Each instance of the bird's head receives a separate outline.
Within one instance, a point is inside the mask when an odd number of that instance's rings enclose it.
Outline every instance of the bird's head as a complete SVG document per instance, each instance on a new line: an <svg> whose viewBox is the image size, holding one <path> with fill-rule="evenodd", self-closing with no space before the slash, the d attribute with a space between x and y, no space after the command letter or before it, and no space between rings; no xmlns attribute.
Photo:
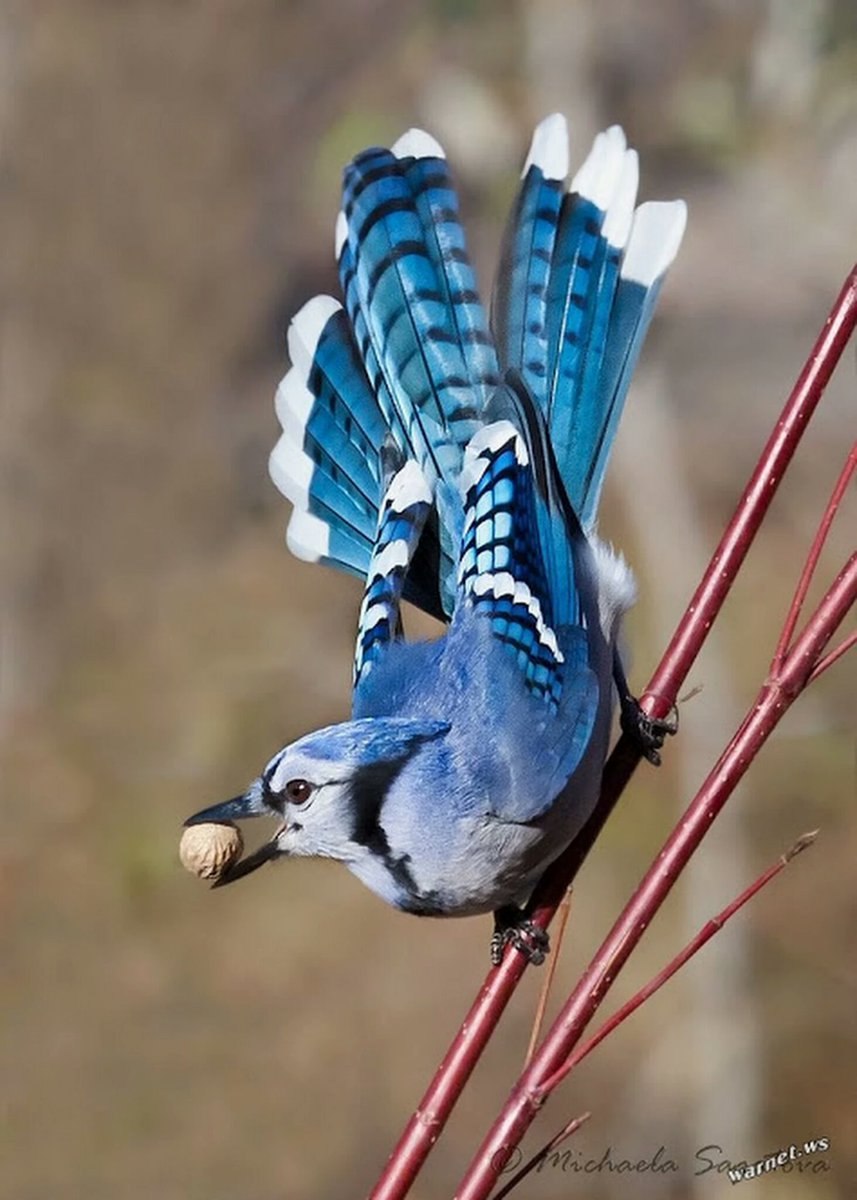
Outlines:
<svg viewBox="0 0 857 1200"><path fill-rule="evenodd" d="M221 875L213 886L228 884L254 871L264 863L283 856L320 856L346 860L365 843L364 832L367 822L376 819L385 794L401 771L425 744L443 736L449 729L448 722L402 718L366 718L332 726L305 736L278 752L242 794L196 813L185 821L186 826L205 823L235 821L262 816L275 817L280 823L272 837Z"/></svg>

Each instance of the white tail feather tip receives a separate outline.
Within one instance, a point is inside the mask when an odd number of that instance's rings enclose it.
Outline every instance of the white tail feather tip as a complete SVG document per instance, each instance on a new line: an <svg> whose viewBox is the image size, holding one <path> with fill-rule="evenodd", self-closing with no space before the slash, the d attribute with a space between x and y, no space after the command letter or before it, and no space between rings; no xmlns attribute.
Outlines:
<svg viewBox="0 0 857 1200"><path fill-rule="evenodd" d="M612 246L620 249L624 248L630 233L639 181L639 168L637 151L630 149L625 151L617 185L602 227L602 234Z"/></svg>
<svg viewBox="0 0 857 1200"><path fill-rule="evenodd" d="M390 151L398 158L445 158L444 150L436 140L429 133L417 128L407 130L393 145Z"/></svg>
<svg viewBox="0 0 857 1200"><path fill-rule="evenodd" d="M538 166L546 179L565 180L569 169L568 134L566 119L561 113L554 113L543 120L535 129L530 148L522 172L522 177L526 176L530 166Z"/></svg>
<svg viewBox="0 0 857 1200"><path fill-rule="evenodd" d="M686 226L687 208L683 199L670 202L648 202L640 206L635 213L621 272L622 277L649 287L665 273L676 257Z"/></svg>

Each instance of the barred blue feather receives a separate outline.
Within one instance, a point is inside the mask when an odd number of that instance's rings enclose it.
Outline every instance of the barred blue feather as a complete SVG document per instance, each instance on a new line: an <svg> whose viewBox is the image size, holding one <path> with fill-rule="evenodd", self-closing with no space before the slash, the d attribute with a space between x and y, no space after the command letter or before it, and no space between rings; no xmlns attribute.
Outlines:
<svg viewBox="0 0 857 1200"><path fill-rule="evenodd" d="M541 551L535 482L524 440L509 421L499 421L486 427L469 442L460 484L466 512L459 568L459 588L477 613L485 613L491 623L492 632L522 672L526 688L556 709L562 689L564 660L553 624L553 602ZM572 579L568 590L575 595Z"/></svg>
<svg viewBox="0 0 857 1200"><path fill-rule="evenodd" d="M627 149L622 131L616 126L597 137L587 160L571 181L569 192L557 203L567 166L565 122L556 115L539 126L525 170L520 196L507 228L491 319L503 368L517 369L545 414L552 445L569 498L585 529L593 526L610 450L630 380L664 274L675 254L684 228L685 212L682 202L642 206L633 218L638 176L637 153Z"/></svg>
<svg viewBox="0 0 857 1200"><path fill-rule="evenodd" d="M464 445L478 426L478 381L471 378L452 308L446 300L452 288L439 278L437 257L430 247L436 244L436 227L432 221L433 237L427 238L406 167L392 151L368 151L357 157L345 173L343 204L347 233L340 264L344 285L361 314L393 406L420 465L429 480L452 475L460 465Z"/></svg>
<svg viewBox="0 0 857 1200"><path fill-rule="evenodd" d="M380 655L399 636L400 618L399 609L407 574L418 547L421 535L432 505L432 494L416 462L409 460L392 478L382 503L372 557L367 573L364 597L359 614L354 673L354 688L357 689Z"/></svg>

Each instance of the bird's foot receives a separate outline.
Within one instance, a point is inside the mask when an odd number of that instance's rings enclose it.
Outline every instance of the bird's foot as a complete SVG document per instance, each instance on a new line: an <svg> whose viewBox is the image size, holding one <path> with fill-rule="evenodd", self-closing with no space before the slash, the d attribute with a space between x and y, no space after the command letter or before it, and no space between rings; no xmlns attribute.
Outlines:
<svg viewBox="0 0 857 1200"><path fill-rule="evenodd" d="M518 909L500 909L495 914L495 928L491 939L490 948L491 961L494 966L500 965L507 945L511 945L522 954L532 966L542 965L549 950L549 934L528 918L524 918Z"/></svg>
<svg viewBox="0 0 857 1200"><path fill-rule="evenodd" d="M638 746L643 756L651 763L657 766L661 764L660 752L667 736L676 735L679 726L678 708L674 704L667 716L661 719L648 716L634 697L629 695L621 702L621 728Z"/></svg>

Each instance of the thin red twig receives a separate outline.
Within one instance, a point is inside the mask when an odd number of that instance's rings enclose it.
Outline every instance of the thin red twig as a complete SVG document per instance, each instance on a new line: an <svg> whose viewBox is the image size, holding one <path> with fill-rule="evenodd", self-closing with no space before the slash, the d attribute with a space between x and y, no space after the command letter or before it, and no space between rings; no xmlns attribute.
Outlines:
<svg viewBox="0 0 857 1200"><path fill-rule="evenodd" d="M559 959L567 924L571 909L572 892L569 888L560 905L556 927L552 933L551 953L548 960L544 977L541 985L529 1042L525 1056L524 1065L529 1063L535 1050L542 1028L552 985Z"/></svg>
<svg viewBox="0 0 857 1200"><path fill-rule="evenodd" d="M837 480L812 543L805 563L788 613L778 641L773 660L775 668L781 664L787 652L819 559L840 504L857 467L857 443L855 441Z"/></svg>
<svg viewBox="0 0 857 1200"><path fill-rule="evenodd" d="M475 1156L456 1194L456 1200L487 1200L498 1178L494 1165L517 1146L545 1100L544 1085L566 1062L617 976L745 772L786 711L809 682L810 676L824 649L857 598L857 556L855 552L838 575L776 673L772 671L742 723L643 878L565 1004L528 1068L524 1071Z"/></svg>
<svg viewBox="0 0 857 1200"><path fill-rule="evenodd" d="M648 715L666 717L713 624L811 417L857 323L857 265L846 280L802 370L713 557L641 701ZM403 1200L436 1141L527 967L524 956L510 949L499 967L492 968L371 1194L371 1200ZM621 736L605 767L601 797L592 816L574 842L550 868L536 890L529 914L536 925L545 929L640 760L639 748L627 737Z"/></svg>
<svg viewBox="0 0 857 1200"><path fill-rule="evenodd" d="M493 1200L505 1200L517 1186L555 1150L578 1130L591 1116L591 1112L585 1112L569 1122L547 1143L530 1159L520 1169L495 1196Z"/></svg>
<svg viewBox="0 0 857 1200"><path fill-rule="evenodd" d="M705 924L690 941L663 969L608 1018L589 1039L575 1050L561 1067L541 1085L541 1092L544 1097L554 1091L573 1069L596 1048L599 1044L663 986L679 970L751 899L770 882L800 853L814 843L818 830L803 835L782 855L725 908Z"/></svg>
<svg viewBox="0 0 857 1200"><path fill-rule="evenodd" d="M853 647L857 644L857 629L849 635L836 647L821 659L814 668L808 682L813 682Z"/></svg>

